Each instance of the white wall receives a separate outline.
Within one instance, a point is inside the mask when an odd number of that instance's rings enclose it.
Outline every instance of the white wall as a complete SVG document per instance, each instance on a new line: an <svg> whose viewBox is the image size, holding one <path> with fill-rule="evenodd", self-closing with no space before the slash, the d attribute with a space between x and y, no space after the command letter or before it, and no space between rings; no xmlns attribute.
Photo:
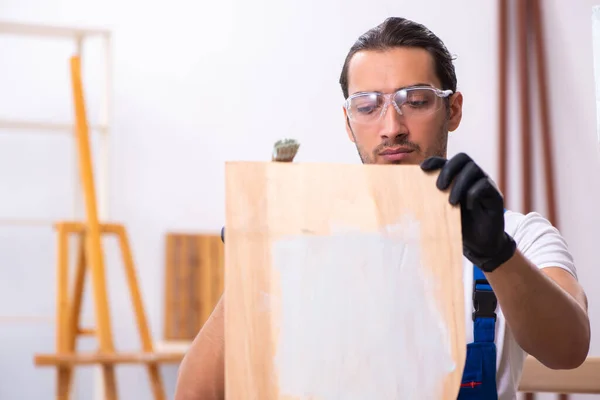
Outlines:
<svg viewBox="0 0 600 400"><path fill-rule="evenodd" d="M283 136L295 137L303 143L297 161L359 162L354 149L346 137L341 110L342 95L337 82L345 54L358 35L393 14L421 21L437 33L458 58L456 62L460 90L466 95L463 126L450 139L450 154L465 150L496 178L497 95L496 2L468 1L378 1L367 6L364 1L240 1L198 2L175 0L171 2L67 0L1 0L0 19L55 24L106 26L114 29L115 128L112 146L110 217L125 223L129 229L147 310L156 339L162 335L163 262L164 234L170 230L219 230L224 220L223 163L227 160L268 160L272 143ZM596 236L590 227L600 225L600 213L595 206L600 190L595 174L599 172L591 40L591 0L544 0L548 38L552 119L561 228L577 261L581 280L588 291L593 322L600 320L600 277L596 269ZM73 197L71 179L72 154L68 137L29 135L11 136L0 132L0 217L33 215L54 218L68 217ZM34 42L0 38L0 116L28 116L61 120L71 118L67 62L72 47L60 42L42 46ZM50 229L2 227L0 245L0 315L23 313L52 316L54 305L54 238ZM47 399L53 388L53 371L32 368L30 360L34 352L53 350L53 325L49 323L1 325L0 398ZM113 242L109 244L110 288L117 345L128 349L138 345L134 324L128 299ZM122 398L151 398L144 371L139 367L119 368ZM91 115L98 113L99 58L91 47L86 72ZM78 398L88 399L92 381L89 371L78 380ZM169 391L173 391L176 369L164 368ZM592 355L599 355L600 334L594 329ZM509 207L519 209L512 197Z"/></svg>

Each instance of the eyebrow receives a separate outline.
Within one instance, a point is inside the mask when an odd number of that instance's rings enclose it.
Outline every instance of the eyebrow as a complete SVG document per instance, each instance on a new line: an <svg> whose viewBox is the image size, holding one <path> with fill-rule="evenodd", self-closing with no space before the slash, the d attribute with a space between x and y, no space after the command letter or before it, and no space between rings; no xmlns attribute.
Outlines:
<svg viewBox="0 0 600 400"><path fill-rule="evenodd" d="M397 92L397 91L410 88L423 86L430 87L434 87L432 84L428 83L417 83L413 84L393 89L393 92ZM368 90L364 90L362 91L358 91L349 95L350 96L359 94L372 93L383 93L379 91Z"/></svg>
<svg viewBox="0 0 600 400"><path fill-rule="evenodd" d="M429 87L433 87L434 86L428 83L417 83L411 85L398 88L397 88L393 91L396 91L409 88L423 86Z"/></svg>

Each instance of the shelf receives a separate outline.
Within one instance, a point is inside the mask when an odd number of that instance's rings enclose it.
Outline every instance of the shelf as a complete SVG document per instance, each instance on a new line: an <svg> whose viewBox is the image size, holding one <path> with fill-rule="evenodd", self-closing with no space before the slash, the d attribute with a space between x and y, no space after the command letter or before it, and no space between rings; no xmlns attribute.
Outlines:
<svg viewBox="0 0 600 400"><path fill-rule="evenodd" d="M52 219L20 218L0 218L0 226L47 226L52 227L56 223L56 219Z"/></svg>
<svg viewBox="0 0 600 400"><path fill-rule="evenodd" d="M36 324L40 323L45 324L54 324L56 319L52 316L46 316L24 315L0 315L0 324L5 324L9 323L13 324L17 323L22 324L32 324L30 323Z"/></svg>
<svg viewBox="0 0 600 400"><path fill-rule="evenodd" d="M0 21L0 34L11 34L31 36L37 36L74 39L87 36L110 36L110 30L98 29L87 29L72 27L55 26L39 24L32 24L13 22Z"/></svg>
<svg viewBox="0 0 600 400"><path fill-rule="evenodd" d="M0 134L3 130L36 131L41 131L55 133L72 133L75 128L73 124L50 123L46 122L40 122L21 120L4 120L0 119ZM105 125L90 125L90 130L104 133L108 133L108 127Z"/></svg>

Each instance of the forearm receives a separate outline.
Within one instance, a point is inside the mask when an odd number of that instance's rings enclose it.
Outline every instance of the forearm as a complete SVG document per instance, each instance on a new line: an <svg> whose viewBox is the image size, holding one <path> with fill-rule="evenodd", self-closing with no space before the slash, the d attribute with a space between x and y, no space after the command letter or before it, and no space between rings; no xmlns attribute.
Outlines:
<svg viewBox="0 0 600 400"><path fill-rule="evenodd" d="M175 396L175 400L221 400L225 399L224 390L224 305L222 296L213 312L195 339L180 365Z"/></svg>
<svg viewBox="0 0 600 400"><path fill-rule="evenodd" d="M589 349L590 331L588 316L583 303L565 290L517 251L513 257L493 272L485 274L498 299L507 322L520 346L528 353L550 368L560 369L575 368L584 361Z"/></svg>

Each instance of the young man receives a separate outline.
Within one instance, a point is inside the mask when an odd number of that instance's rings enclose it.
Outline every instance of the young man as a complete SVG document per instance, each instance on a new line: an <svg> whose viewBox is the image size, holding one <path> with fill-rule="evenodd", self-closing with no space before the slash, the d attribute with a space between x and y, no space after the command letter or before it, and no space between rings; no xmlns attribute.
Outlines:
<svg viewBox="0 0 600 400"><path fill-rule="evenodd" d="M467 340L467 358L459 399L515 399L525 357L527 352L552 369L568 369L578 367L588 355L590 332L585 293L578 283L573 260L561 235L549 222L537 213L523 214L504 210L503 197L484 171L464 153L446 160L448 132L458 129L462 116L462 94L457 91L457 81L451 56L440 39L422 25L400 18L390 18L360 37L350 50L343 67L340 82L345 100L344 111L347 134L356 146L362 163L395 164L419 164L425 173L438 172L437 188L447 193L449 202L461 207L464 257ZM224 340L223 303L222 299L197 337L181 365L175 400L215 400L224 398Z"/></svg>

